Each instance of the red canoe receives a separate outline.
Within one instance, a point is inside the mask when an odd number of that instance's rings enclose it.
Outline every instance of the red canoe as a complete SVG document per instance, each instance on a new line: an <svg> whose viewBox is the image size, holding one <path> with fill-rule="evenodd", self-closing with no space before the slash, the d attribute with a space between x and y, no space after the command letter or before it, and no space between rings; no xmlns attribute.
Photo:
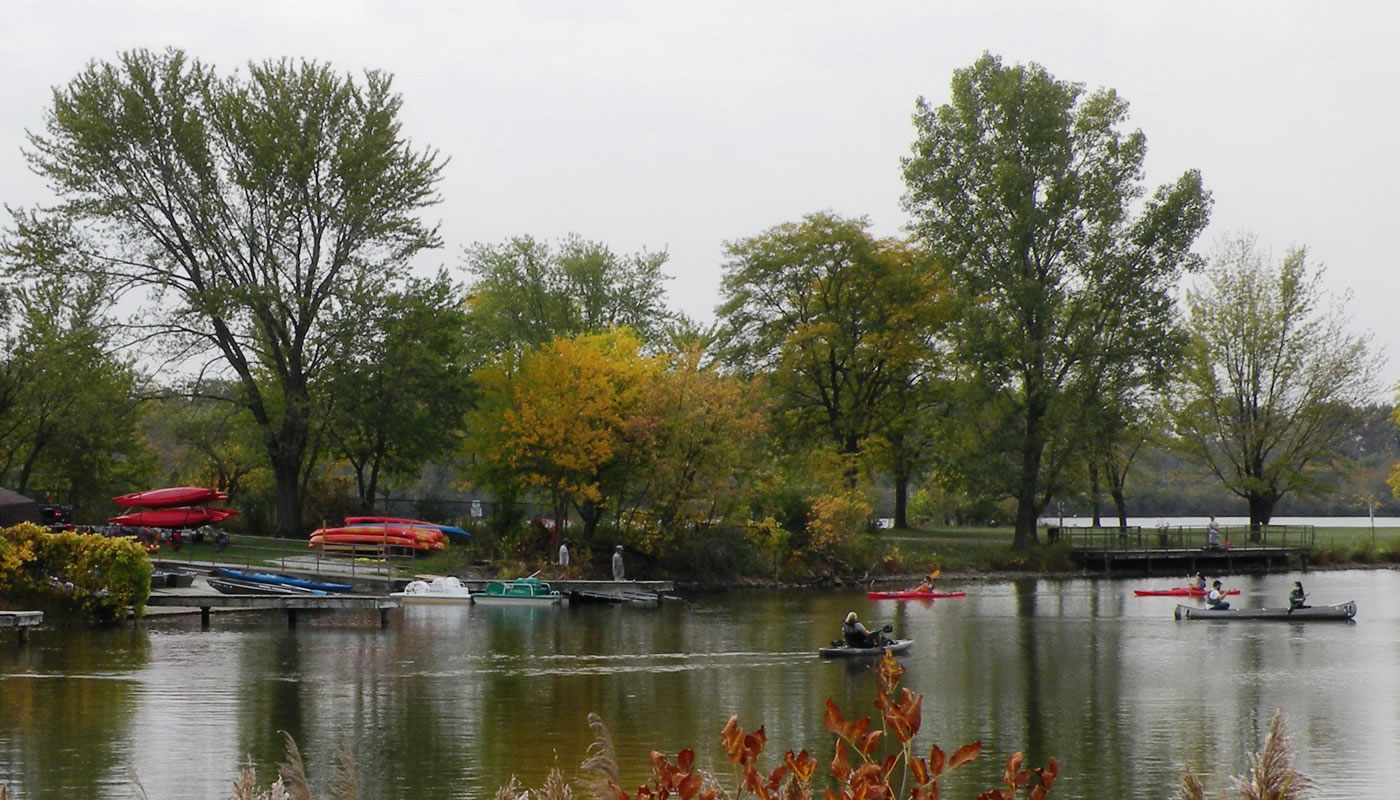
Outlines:
<svg viewBox="0 0 1400 800"><path fill-rule="evenodd" d="M1171 589L1161 590L1134 590L1135 596L1161 596L1184 597L1204 597L1209 591L1190 587L1176 587ZM1229 595L1236 595L1240 594L1240 589L1228 589L1223 593Z"/></svg>
<svg viewBox="0 0 1400 800"><path fill-rule="evenodd" d="M194 506L228 499L226 494L213 489L185 486L187 487L170 487L127 494L112 498L116 504L125 507L162 508L180 506Z"/></svg>
<svg viewBox="0 0 1400 800"><path fill-rule="evenodd" d="M109 522L125 526L167 528L197 527L202 525L221 522L241 512L231 509L196 507L178 507L176 508L160 508L129 513L109 518Z"/></svg>
<svg viewBox="0 0 1400 800"><path fill-rule="evenodd" d="M866 593L868 599L929 599L965 597L966 591L953 591L949 592L939 591L922 591L915 589L913 590L889 591L885 592L871 591Z"/></svg>

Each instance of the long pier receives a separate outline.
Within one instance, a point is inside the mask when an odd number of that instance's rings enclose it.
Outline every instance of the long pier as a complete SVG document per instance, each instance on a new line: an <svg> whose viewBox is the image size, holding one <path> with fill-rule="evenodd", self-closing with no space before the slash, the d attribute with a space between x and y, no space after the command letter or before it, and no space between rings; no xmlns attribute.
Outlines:
<svg viewBox="0 0 1400 800"><path fill-rule="evenodd" d="M196 591L152 592L145 605L156 607L199 608L201 613L201 627L207 630L210 626L210 613L212 608L278 610L286 612L289 627L295 628L298 611L332 609L371 609L379 611L381 627L387 626L389 609L402 607L401 599L387 596L342 594L314 595L253 595L220 594Z"/></svg>
<svg viewBox="0 0 1400 800"><path fill-rule="evenodd" d="M1111 572L1121 570L1150 575L1157 573L1182 574L1205 571L1214 574L1296 568L1306 569L1315 543L1314 526L1263 526L1256 531L1244 526L1230 526L1221 528L1221 547L1210 547L1207 528L1173 526L1154 529L1130 528L1074 528L1052 529L1048 538L1066 537L1070 542L1072 559L1081 566Z"/></svg>
<svg viewBox="0 0 1400 800"><path fill-rule="evenodd" d="M542 578L551 588L569 596L571 602L604 602L656 604L674 591L674 583L670 581L647 581L575 580ZM500 579L474 579L461 581L472 593L483 592L488 581ZM433 576L424 576L429 579Z"/></svg>

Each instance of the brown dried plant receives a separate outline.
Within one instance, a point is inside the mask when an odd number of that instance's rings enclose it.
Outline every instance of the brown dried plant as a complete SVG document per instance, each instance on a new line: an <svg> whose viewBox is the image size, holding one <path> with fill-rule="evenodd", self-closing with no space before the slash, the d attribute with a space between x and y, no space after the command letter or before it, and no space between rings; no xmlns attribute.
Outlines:
<svg viewBox="0 0 1400 800"><path fill-rule="evenodd" d="M1311 778L1295 769L1293 748L1288 738L1286 722L1281 710L1275 712L1264 744L1258 753L1252 756L1250 772L1248 778L1233 778L1232 783L1240 800L1305 800L1316 786ZM1188 769L1183 776L1177 800L1207 800L1204 787L1200 780Z"/></svg>
<svg viewBox="0 0 1400 800"><path fill-rule="evenodd" d="M881 728L873 731L869 717L848 722L835 703L828 699L822 724L836 737L834 754L828 768L837 788L825 790L824 800L939 800L939 778L978 757L983 746L977 741L956 749L950 756L934 744L926 758L914 754L913 740L921 724L922 696L898 685L905 668L887 651L876 669L879 681L875 706L881 713ZM747 733L732 716L721 733L721 744L735 771L733 799L742 798L746 793L758 800L810 800L817 761L804 750L799 753L785 752L781 763L765 773L758 765L767 740L764 727ZM612 781L612 795L594 795L597 800L667 800L674 794L681 800L722 800L730 797L708 774L695 768L693 750L682 750L673 762L657 751L650 754L652 778L630 795ZM1044 800L1059 773L1053 757L1046 768L1022 769L1022 753L1008 757L1002 787L979 795L979 800L1012 800L1027 788L1029 800ZM881 748L889 737L897 746Z"/></svg>

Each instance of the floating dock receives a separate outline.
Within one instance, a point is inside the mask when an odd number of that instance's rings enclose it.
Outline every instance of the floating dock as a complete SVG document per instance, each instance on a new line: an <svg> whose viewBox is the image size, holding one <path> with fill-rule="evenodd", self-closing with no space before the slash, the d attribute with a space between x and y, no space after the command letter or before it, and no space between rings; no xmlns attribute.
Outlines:
<svg viewBox="0 0 1400 800"><path fill-rule="evenodd" d="M43 611L0 611L0 629L15 628L18 633L18 642L23 643L27 642L29 629L40 625L43 620Z"/></svg>
<svg viewBox="0 0 1400 800"><path fill-rule="evenodd" d="M402 606L401 599L387 596L343 594L311 595L244 595L191 591L152 592L145 605L154 607L198 608L201 613L201 627L207 630L210 626L210 609L280 610L286 613L289 627L295 628L297 612L311 610L371 609L379 611L381 627L387 625L388 611Z"/></svg>

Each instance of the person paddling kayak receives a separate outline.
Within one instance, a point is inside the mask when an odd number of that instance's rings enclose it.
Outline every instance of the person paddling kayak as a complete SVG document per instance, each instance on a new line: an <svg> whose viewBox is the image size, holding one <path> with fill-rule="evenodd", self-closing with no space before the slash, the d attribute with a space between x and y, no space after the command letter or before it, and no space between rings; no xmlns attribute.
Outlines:
<svg viewBox="0 0 1400 800"><path fill-rule="evenodd" d="M930 593L934 591L934 581L942 571L940 570L934 570L922 579L918 585L909 591L925 593Z"/></svg>

